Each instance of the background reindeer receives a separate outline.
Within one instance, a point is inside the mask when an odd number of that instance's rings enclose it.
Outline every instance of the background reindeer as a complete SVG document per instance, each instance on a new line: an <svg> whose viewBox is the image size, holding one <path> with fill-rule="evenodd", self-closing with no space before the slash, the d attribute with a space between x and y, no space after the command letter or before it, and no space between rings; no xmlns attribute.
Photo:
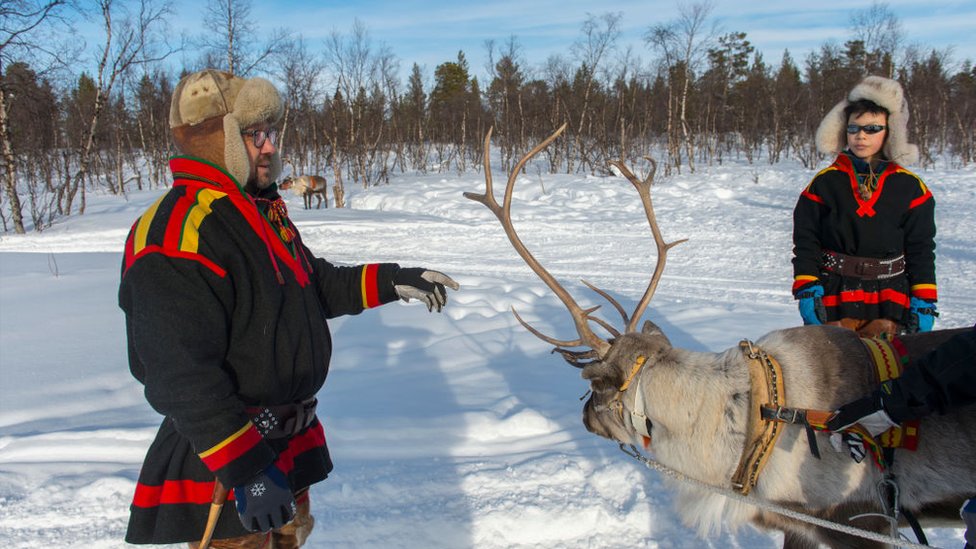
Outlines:
<svg viewBox="0 0 976 549"><path fill-rule="evenodd" d="M279 186L280 189L285 190L291 189L296 195L302 196L305 209L311 209L311 200L314 195L318 200L316 209L319 209L324 201L326 209L328 207L327 182L324 177L312 175L305 175L294 177L290 176L283 179Z"/></svg>
<svg viewBox="0 0 976 549"><path fill-rule="evenodd" d="M662 464L689 477L716 487L728 488L753 447L755 424L751 422L760 404L753 355L774 357L779 365L785 403L789 408L829 411L870 392L877 384L875 367L866 346L852 331L831 327L800 327L771 332L753 343L714 354L674 348L660 329L648 321L639 332L637 327L663 273L668 250L680 242L665 243L655 220L650 190L655 168L641 181L621 163L613 163L638 191L657 247L657 263L645 293L630 316L607 292L583 282L611 303L620 314L626 327L623 333L593 314L599 307L583 309L523 245L511 222L511 204L514 184L525 163L559 136L565 125L523 157L509 175L502 205L495 202L489 156L491 130L484 140L486 193L464 195L485 205L497 216L515 250L566 306L572 317L579 337L564 341L544 335L514 315L530 332L548 342L590 382L591 394L583 409L583 423L589 431L622 444L635 444L651 450ZM800 425L779 424L779 433L764 453L762 474L749 479L741 493L844 525L851 517L864 513L883 513L879 487L883 474L869 462L856 463L845 453L832 452L825 433L814 435L818 447L826 449L818 459L812 455L806 432ZM924 419L919 428L920 444L917 451L900 451L890 468L898 482L901 506L923 521L954 521L963 527L957 511L962 502L976 493L976 406L969 406L942 416ZM882 544L789 518L679 482L677 504L684 521L706 536L725 525L733 527L745 522L785 531L784 548L844 547L874 547ZM900 338L910 357L918 357L961 330L944 330ZM891 527L883 514L857 519L855 526L881 533ZM591 328L593 322L610 334L610 338L599 337Z"/></svg>

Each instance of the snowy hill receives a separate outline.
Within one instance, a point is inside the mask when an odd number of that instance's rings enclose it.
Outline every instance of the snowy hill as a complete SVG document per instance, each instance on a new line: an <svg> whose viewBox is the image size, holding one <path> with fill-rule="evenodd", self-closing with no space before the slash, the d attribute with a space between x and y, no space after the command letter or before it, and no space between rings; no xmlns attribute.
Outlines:
<svg viewBox="0 0 976 549"><path fill-rule="evenodd" d="M418 303L390 305L331 323L336 345L331 375L320 395L320 411L337 470L311 491L317 524L308 547L506 548L511 547L778 547L781 537L747 528L705 542L679 523L662 478L582 427L580 397L588 388L579 375L513 319L511 306L542 331L561 338L574 334L568 312L513 252L495 218L481 205L461 197L464 191L484 192L481 174L399 175L387 186L346 190L351 208L302 211L300 198L288 196L290 211L314 253L338 263L389 261L444 270L462 284L443 314L429 314ZM119 196L89 195L88 211L37 234L0 236L0 539L5 547L121 547L131 497L141 461L160 419L142 397L142 387L128 374L122 314L116 303L121 250L129 225L163 190ZM790 293L792 207L813 173L791 163L772 166L726 165L658 181L653 190L658 219L667 240L690 239L670 252L668 266L647 316L661 326L676 346L716 351L801 322ZM654 246L637 195L625 179L561 175L523 176L515 196L514 223L528 246L581 302L596 305L600 300L578 283L581 277L611 291L630 309L643 292L653 268ZM976 228L971 211L976 199L976 170L920 171L937 200L940 327L971 326L976 319ZM962 546L962 530L930 530L929 541L940 546Z"/></svg>

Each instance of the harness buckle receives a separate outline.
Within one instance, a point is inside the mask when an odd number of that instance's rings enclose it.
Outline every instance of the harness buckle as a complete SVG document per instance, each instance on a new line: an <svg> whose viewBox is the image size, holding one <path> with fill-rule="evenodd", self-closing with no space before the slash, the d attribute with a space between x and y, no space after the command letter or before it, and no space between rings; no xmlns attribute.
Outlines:
<svg viewBox="0 0 976 549"><path fill-rule="evenodd" d="M795 409L785 408L781 406L777 406L775 414L776 418L789 423L797 423L799 415L800 415L799 410Z"/></svg>

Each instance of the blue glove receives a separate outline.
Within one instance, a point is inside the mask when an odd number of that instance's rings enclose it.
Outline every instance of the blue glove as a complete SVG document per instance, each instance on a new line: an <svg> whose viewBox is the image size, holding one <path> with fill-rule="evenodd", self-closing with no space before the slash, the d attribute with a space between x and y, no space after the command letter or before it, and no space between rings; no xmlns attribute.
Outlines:
<svg viewBox="0 0 976 549"><path fill-rule="evenodd" d="M296 502L284 474L276 465L272 464L246 484L234 487L234 493L239 517L246 530L253 532L264 532L282 527L294 519L296 512Z"/></svg>
<svg viewBox="0 0 976 549"><path fill-rule="evenodd" d="M814 284L797 293L796 296L799 302L799 311L805 325L821 325L826 319L826 311L822 301L824 293L822 286L818 284Z"/></svg>
<svg viewBox="0 0 976 549"><path fill-rule="evenodd" d="M935 303L918 298L912 297L910 301L910 307L908 329L908 333L923 332L928 332L932 330L935 318L938 314Z"/></svg>

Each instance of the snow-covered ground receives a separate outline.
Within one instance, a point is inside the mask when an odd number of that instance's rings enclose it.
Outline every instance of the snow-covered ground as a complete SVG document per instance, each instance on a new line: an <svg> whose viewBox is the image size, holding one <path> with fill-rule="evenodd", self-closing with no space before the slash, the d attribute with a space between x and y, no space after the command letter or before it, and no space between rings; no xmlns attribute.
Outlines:
<svg viewBox="0 0 976 549"><path fill-rule="evenodd" d="M748 528L703 541L679 522L662 478L582 427L580 398L588 388L577 372L514 321L511 306L542 331L558 337L576 337L566 310L515 254L489 210L461 196L464 191L484 192L481 173L400 175L385 187L346 190L351 208L303 211L298 197L288 196L291 212L308 244L319 255L339 263L389 261L444 270L462 283L443 314L428 314L420 304L393 304L332 323L336 345L331 375L320 395L320 413L337 467L328 480L312 488L312 505L317 524L308 547L506 548L511 547L777 547L782 537ZM62 221L41 233L0 236L0 543L5 547L122 547L128 508L140 464L160 419L143 400L141 386L128 374L122 316L116 298L122 244L131 223L163 190L116 196L89 195L87 214ZM653 191L658 218L667 240L690 239L670 252L666 271L647 316L662 327L676 346L717 351L800 321L790 294L791 216L794 201L813 173L793 164L751 166L733 163L657 181ZM654 247L637 195L624 178L541 175L532 170L519 182L514 209L515 225L531 250L585 304L601 301L578 282L581 277L611 291L630 308L643 292L655 259ZM976 224L971 211L976 199L976 170L921 170L937 199L940 327L973 325L976 308ZM938 546L962 546L962 530L929 530L929 541Z"/></svg>

